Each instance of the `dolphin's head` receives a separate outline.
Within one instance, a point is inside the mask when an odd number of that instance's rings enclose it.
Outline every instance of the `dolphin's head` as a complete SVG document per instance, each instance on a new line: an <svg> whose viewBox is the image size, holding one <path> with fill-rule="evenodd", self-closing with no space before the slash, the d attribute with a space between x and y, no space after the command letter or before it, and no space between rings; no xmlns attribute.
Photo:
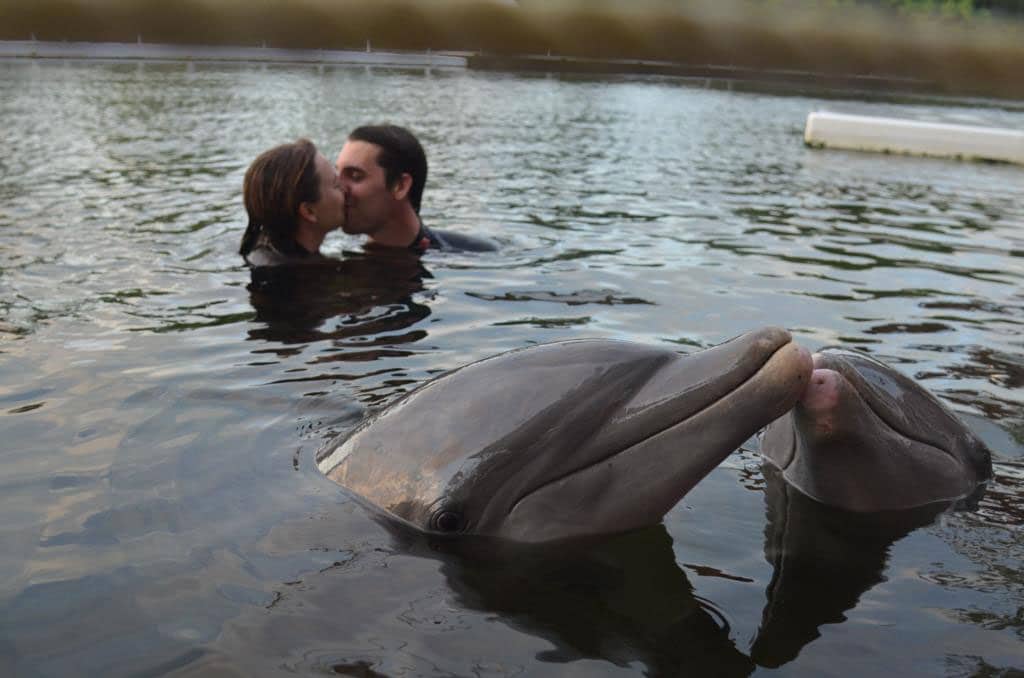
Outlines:
<svg viewBox="0 0 1024 678"><path fill-rule="evenodd" d="M991 476L991 458L987 447L949 409L923 387L884 364L861 353L840 349L830 349L813 354L814 370L808 387L794 410L768 427L762 441L762 453L770 463L782 470L784 479L803 493L823 503L859 512L898 510L964 498Z"/></svg>
<svg viewBox="0 0 1024 678"><path fill-rule="evenodd" d="M450 534L476 534L522 542L534 542L616 532L657 523L682 496L752 434L792 407L807 385L811 369L810 353L793 343L785 330L769 327L686 357L665 349L609 340L581 340L534 346L479 361L432 380L363 424L340 444L323 452L319 464L324 473L368 502L425 532Z"/></svg>

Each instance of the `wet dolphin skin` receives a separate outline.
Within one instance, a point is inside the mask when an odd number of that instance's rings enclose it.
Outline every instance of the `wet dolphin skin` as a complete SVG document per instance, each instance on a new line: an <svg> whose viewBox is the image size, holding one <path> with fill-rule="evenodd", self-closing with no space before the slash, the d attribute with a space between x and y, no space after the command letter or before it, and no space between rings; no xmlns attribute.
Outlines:
<svg viewBox="0 0 1024 678"><path fill-rule="evenodd" d="M767 461L781 470L786 482L817 501L857 512L900 510L942 502L950 502L970 495L992 475L991 454L983 442L948 408L922 386L883 363L864 354L842 349L829 349L813 354L814 368L809 387L793 410L767 428L761 443L762 453Z"/></svg>
<svg viewBox="0 0 1024 678"><path fill-rule="evenodd" d="M340 443L323 451L318 464L326 475L369 504L422 531L441 534L475 534L521 542L533 542L617 532L658 523L680 498L755 432L790 409L805 390L811 373L811 355L780 328L764 328L686 357L666 348L609 340L574 340L520 349L475 362L434 379L372 417Z"/></svg>

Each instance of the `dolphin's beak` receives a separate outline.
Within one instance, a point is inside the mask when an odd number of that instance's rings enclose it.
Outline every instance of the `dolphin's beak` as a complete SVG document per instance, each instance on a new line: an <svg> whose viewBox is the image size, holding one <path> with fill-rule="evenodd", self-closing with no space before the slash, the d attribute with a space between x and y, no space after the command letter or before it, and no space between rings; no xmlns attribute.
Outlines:
<svg viewBox="0 0 1024 678"><path fill-rule="evenodd" d="M512 537L532 541L558 538L562 532L579 536L589 525L601 526L602 532L627 530L657 522L679 499L754 433L790 409L805 390L813 367L809 351L795 344L785 329L767 328L737 338L720 346L672 361L663 366L605 426L597 446L581 457L584 461L577 468L527 492L511 506L507 528L530 524L530 531L519 532Z"/></svg>

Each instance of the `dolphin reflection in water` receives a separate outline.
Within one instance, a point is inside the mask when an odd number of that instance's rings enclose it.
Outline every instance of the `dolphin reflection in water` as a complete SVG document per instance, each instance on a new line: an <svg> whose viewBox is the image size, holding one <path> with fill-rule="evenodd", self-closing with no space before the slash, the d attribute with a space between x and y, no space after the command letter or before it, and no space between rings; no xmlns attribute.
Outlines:
<svg viewBox="0 0 1024 678"><path fill-rule="evenodd" d="M750 676L756 665L736 646L728 618L710 602L695 595L693 586L678 562L666 527L660 524L616 535L567 543L554 554L547 546L502 542L441 540L412 535L406 538L402 552L436 558L457 606L489 612L509 627L550 641L552 648L537 654L538 661L563 664L582 659L598 659L623 667L643 664L646 676ZM410 538L419 545L410 547Z"/></svg>
<svg viewBox="0 0 1024 678"><path fill-rule="evenodd" d="M768 327L691 356L628 343L592 340L557 343L510 352L472 364L431 381L371 419L320 457L322 472L380 510L381 520L400 534L401 552L439 558L450 589L462 607L497 612L503 623L551 640L556 648L538 659L559 662L591 656L624 666L639 660L651 675L748 675L756 666L779 667L794 659L824 624L842 622L864 593L883 580L890 546L976 490L990 472L988 450L928 392L875 360L828 351L812 358L782 330ZM734 645L725 616L697 597L677 563L665 528L655 525L682 496L755 431L781 415L762 440L768 512L764 556L774 567L761 624L747 656ZM891 501L882 489L913 475L925 481ZM581 540L552 551L544 542L621 532L599 540ZM476 539L447 539L452 535L475 535Z"/></svg>
<svg viewBox="0 0 1024 678"><path fill-rule="evenodd" d="M519 349L470 364L426 383L356 429L348 438L320 455L319 467L327 476L390 517L426 533L481 536L531 543L620 532L656 524L687 492L754 433L791 408L809 384L811 356L781 328L763 328L687 357L664 348L607 340L574 340Z"/></svg>
<svg viewBox="0 0 1024 678"><path fill-rule="evenodd" d="M651 677L706 676L745 678L757 667L736 645L734 630L726 614L698 595L680 564L667 529L660 524L620 534L549 544L527 544L484 538L452 539L429 534L377 513L370 522L381 524L388 543L359 551L335 565L280 586L271 605L246 608L210 645L200 668L219 666L225 659L257 674L268 666L285 666L296 674L361 676L498 674L591 675L600 661ZM306 548L309 531L320 534L321 526L307 523L278 531L271 539L275 552ZM597 675L615 673L598 665Z"/></svg>
<svg viewBox="0 0 1024 678"><path fill-rule="evenodd" d="M854 512L823 504L807 497L786 482L779 470L766 463L763 467L767 513L763 556L772 566L772 576L765 593L766 601L760 626L750 650L750 658L759 666L777 668L795 659L804 646L819 637L821 625L843 623L846 619L845 613L856 606L862 595L884 580L891 546L916 529L933 523L938 516L951 508L950 503L932 503L922 506L892 511ZM968 501L955 504L956 508L970 508L981 495L976 492Z"/></svg>

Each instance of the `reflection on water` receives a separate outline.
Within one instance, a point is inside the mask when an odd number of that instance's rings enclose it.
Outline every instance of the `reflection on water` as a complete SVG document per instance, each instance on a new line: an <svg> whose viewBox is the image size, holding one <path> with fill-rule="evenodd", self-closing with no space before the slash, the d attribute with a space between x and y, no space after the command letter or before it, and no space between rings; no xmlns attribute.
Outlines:
<svg viewBox="0 0 1024 678"><path fill-rule="evenodd" d="M694 595L692 584L676 561L665 527L658 526L592 543L563 545L557 553L525 546L502 547L489 542L452 543L432 542L420 536L395 534L391 560L399 570L410 566L407 557L427 558L443 578L444 589L421 592L399 616L409 627L436 626L438 631L468 631L474 641L465 643L462 660L465 671L477 659L495 651L492 645L500 641L500 631L467 628L483 617L521 633L550 643L531 658L552 674L575 662L600 660L621 668L641 668L646 676L704 675L745 676L753 672L753 663L731 640L729 623L713 604ZM259 640L254 646L257 658L270 662L276 656L304 657L295 670L312 672L327 665L343 674L359 665L368 665L385 675L392 675L410 660L423 664L423 658L401 651L402 657L382 657L357 651L329 655L318 650L381 623L328 612L345 609L351 595L352 563L345 562L281 590L273 605L288 612L279 616L251 615L234 623L223 645L235 643L238 636ZM391 643L402 643L411 633L397 624L385 632ZM311 631L299 640L280 625L303 624ZM289 638L283 647L276 639Z"/></svg>
<svg viewBox="0 0 1024 678"><path fill-rule="evenodd" d="M354 674L671 674L684 669L739 674L780 663L787 675L872 674L938 675L1021 668L1024 456L1023 170L1014 167L805 149L800 138L806 112L820 108L1020 127L1020 109L832 100L701 89L670 80L567 78L280 66L0 62L0 201L0 606L0 675L265 674L323 670ZM789 505L786 521L757 464L741 449L690 493L658 529L620 537L585 552L499 562L397 540L314 467L317 449L427 378L476 359L533 343L586 336L635 340L693 352L766 323L786 325L808 347L839 343L868 351L915 378L958 409L994 451L995 475L975 510L946 513L915 529L845 535L846 523ZM431 158L423 215L427 223L500 241L499 253L429 253L421 259L362 254L357 239L333 234L325 246L337 262L309 269L249 272L235 253L242 226L241 179L248 162L266 147L304 134L332 154L355 125L385 118L418 131Z"/></svg>
<svg viewBox="0 0 1024 678"><path fill-rule="evenodd" d="M853 608L863 594L882 581L890 546L913 530L931 523L948 506L932 505L912 510L860 515L829 507L806 497L786 483L777 469L766 464L762 469L766 481L765 492L767 508L764 555L772 567L772 577L766 591L766 604L759 629L751 648L751 657L760 666L779 667L795 659L803 647L820 636L822 625L843 623L844 613Z"/></svg>
<svg viewBox="0 0 1024 678"><path fill-rule="evenodd" d="M422 279L430 276L417 257L411 253L401 252L394 255L351 255L342 260L299 266L264 267L251 270L250 302L256 311L255 320L260 326L250 331L249 338L254 341L290 344L330 340L335 348L367 347L377 344L416 342L427 334L421 330L396 337L392 333L412 327L430 315L430 307L412 300L414 294L423 290ZM346 359L374 359L361 353Z"/></svg>

